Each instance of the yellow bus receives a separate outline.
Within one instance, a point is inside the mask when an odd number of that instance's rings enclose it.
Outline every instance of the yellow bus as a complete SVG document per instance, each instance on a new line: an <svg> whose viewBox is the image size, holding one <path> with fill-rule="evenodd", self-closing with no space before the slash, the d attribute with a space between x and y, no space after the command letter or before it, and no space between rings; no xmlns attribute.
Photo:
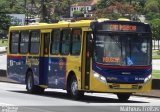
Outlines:
<svg viewBox="0 0 160 112"><path fill-rule="evenodd" d="M21 83L26 84L26 88L29 93L43 93L46 88L55 88L67 90L67 92L72 98L77 99L81 98L85 92L113 93L117 95L119 100L124 101L128 100L132 93L139 92L148 92L151 88L151 74L152 70L151 59L151 49L152 51L151 42L151 31L149 25L139 22L128 21L118 20L107 20L101 21L82 20L75 22L62 22L50 24L43 24L24 26L16 26L10 27L9 34L9 46L7 54L7 72L9 78Z"/></svg>

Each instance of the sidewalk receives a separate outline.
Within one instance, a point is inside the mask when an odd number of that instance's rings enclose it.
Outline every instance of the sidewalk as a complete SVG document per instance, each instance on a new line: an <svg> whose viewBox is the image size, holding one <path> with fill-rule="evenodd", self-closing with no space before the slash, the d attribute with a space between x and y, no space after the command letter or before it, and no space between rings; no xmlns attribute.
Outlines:
<svg viewBox="0 0 160 112"><path fill-rule="evenodd" d="M18 83L16 81L6 78L8 77L0 76L0 82L4 82L13 83Z"/></svg>
<svg viewBox="0 0 160 112"><path fill-rule="evenodd" d="M160 90L151 90L151 92L145 93L135 93L134 95L140 96L149 97L160 98Z"/></svg>

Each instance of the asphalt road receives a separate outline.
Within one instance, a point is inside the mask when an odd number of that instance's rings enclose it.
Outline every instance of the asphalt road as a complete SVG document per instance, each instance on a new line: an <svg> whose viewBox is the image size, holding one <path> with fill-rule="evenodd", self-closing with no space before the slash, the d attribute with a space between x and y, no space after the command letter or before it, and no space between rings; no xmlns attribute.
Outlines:
<svg viewBox="0 0 160 112"><path fill-rule="evenodd" d="M89 93L85 94L85 96L82 100L76 101L72 100L69 98L64 90L46 89L45 93L42 95L38 95L30 94L26 92L25 85L8 83L0 82L0 107L1 105L0 111L7 112L2 110L7 108L11 109L14 108L18 108L18 112L119 112L121 107L126 106L136 107L139 106L160 106L160 99L145 97L135 96L131 96L131 98L126 102L119 102L117 99L116 95L112 94L96 93L92 93L94 94ZM6 111L9 112L11 111Z"/></svg>

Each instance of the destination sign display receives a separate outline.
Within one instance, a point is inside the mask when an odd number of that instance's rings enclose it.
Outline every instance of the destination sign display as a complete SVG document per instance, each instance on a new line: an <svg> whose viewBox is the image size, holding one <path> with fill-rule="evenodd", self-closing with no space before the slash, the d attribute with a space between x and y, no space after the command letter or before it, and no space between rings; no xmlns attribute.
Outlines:
<svg viewBox="0 0 160 112"><path fill-rule="evenodd" d="M127 32L148 32L147 27L145 25L131 24L117 23L101 23L98 25L98 29L96 30L110 31Z"/></svg>
<svg viewBox="0 0 160 112"><path fill-rule="evenodd" d="M118 30L123 31L136 31L136 28L138 28L134 25L127 25L113 24L109 24L108 29L108 30L115 31L120 31Z"/></svg>

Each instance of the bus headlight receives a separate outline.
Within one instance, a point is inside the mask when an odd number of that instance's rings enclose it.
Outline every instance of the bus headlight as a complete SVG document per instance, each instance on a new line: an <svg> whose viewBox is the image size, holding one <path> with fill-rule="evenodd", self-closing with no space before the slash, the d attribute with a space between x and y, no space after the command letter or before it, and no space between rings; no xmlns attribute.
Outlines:
<svg viewBox="0 0 160 112"><path fill-rule="evenodd" d="M151 73L149 76L145 78L144 83L145 83L149 80L151 79Z"/></svg>
<svg viewBox="0 0 160 112"><path fill-rule="evenodd" d="M93 73L93 74L95 78L99 78L100 76L98 73L94 72Z"/></svg>
<svg viewBox="0 0 160 112"><path fill-rule="evenodd" d="M94 71L93 72L94 77L101 81L105 83L107 83L106 78L103 76Z"/></svg>
<svg viewBox="0 0 160 112"><path fill-rule="evenodd" d="M106 83L107 82L105 77L103 76L101 76L100 79L104 82Z"/></svg>

